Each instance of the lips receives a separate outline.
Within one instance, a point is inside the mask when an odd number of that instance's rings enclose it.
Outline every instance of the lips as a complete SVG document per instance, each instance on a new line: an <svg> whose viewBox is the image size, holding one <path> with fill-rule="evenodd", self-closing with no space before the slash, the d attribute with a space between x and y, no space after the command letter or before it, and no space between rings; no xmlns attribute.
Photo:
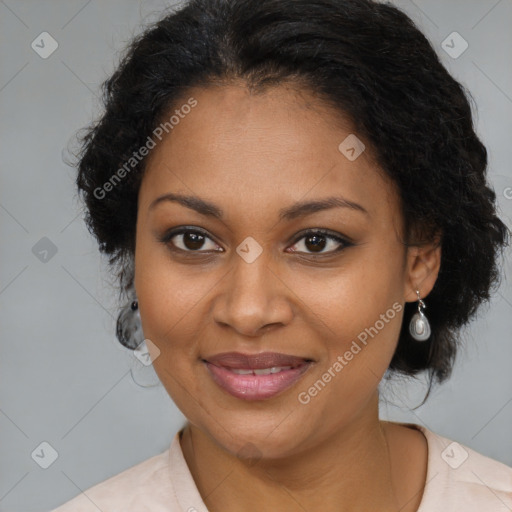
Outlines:
<svg viewBox="0 0 512 512"><path fill-rule="evenodd" d="M267 352L256 354L246 354L235 352L228 352L214 355L203 359L210 375L216 384L233 396L246 400L263 400L274 396L293 386L309 368L313 362L311 359L281 353Z"/></svg>

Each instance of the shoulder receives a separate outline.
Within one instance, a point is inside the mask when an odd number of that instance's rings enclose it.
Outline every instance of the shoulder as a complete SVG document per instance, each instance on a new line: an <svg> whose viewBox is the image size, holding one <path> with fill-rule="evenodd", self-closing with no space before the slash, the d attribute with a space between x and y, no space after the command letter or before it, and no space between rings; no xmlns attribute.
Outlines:
<svg viewBox="0 0 512 512"><path fill-rule="evenodd" d="M169 449L127 469L89 488L64 504L50 512L96 512L100 510L104 512L119 512L128 510L149 511L171 511L180 509L171 507L176 501L169 474Z"/></svg>
<svg viewBox="0 0 512 512"><path fill-rule="evenodd" d="M426 437L428 445L428 462L427 477L422 501L418 512L428 512L440 510L447 512L479 512L483 510L491 512L510 512L512 508L512 468L498 461L484 455L464 445L439 435L423 427L415 425Z"/></svg>

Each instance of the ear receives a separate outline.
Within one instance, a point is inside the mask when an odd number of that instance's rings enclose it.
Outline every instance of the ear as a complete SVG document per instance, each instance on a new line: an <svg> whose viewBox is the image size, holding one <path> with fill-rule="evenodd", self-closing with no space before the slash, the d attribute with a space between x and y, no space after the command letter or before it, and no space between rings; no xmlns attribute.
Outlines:
<svg viewBox="0 0 512 512"><path fill-rule="evenodd" d="M404 287L404 297L406 302L414 302L418 300L416 290L418 290L421 298L425 298L433 288L438 276L441 263L441 238L438 234L431 243L419 246L411 246L407 248Z"/></svg>

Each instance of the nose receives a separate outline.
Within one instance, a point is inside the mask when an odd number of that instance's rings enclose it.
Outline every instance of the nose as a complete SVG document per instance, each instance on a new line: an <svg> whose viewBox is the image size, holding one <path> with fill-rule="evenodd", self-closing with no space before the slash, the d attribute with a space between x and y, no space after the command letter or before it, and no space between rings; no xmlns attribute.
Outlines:
<svg viewBox="0 0 512 512"><path fill-rule="evenodd" d="M293 317L292 292L279 276L277 271L270 267L268 259L264 256L265 251L254 261L249 263L235 253L233 257L234 261L230 270L220 284L220 293L216 296L213 308L213 316L215 321L222 326L228 326L235 330L238 334L250 337L257 337L270 330L289 324Z"/></svg>

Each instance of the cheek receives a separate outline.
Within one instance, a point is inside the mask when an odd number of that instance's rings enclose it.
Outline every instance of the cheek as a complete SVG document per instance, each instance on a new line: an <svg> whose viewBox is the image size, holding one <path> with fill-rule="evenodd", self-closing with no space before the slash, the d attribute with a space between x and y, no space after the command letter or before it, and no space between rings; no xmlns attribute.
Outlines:
<svg viewBox="0 0 512 512"><path fill-rule="evenodd" d="M397 339L401 324L397 309L402 299L403 281L400 264L400 260L390 247L376 243L363 249L358 248L346 256L341 266L320 272L312 272L298 271L292 281L294 292L307 307L302 308L303 312L311 316L312 325L321 326L327 335L330 350L337 349L342 350L361 334L360 339L364 342L365 332L371 340L368 330L375 336L380 336L392 342ZM374 328L377 322L376 328L379 332L375 333Z"/></svg>
<svg viewBox="0 0 512 512"><path fill-rule="evenodd" d="M202 327L199 323L200 318L205 316L197 312L201 306L200 298L204 296L211 287L201 279L190 279L185 271L180 272L179 266L173 264L166 258L141 250L136 263L136 287L144 335L159 349L158 356L153 361L154 369L173 401L188 419L201 418L201 393L195 375L199 368L198 350Z"/></svg>
<svg viewBox="0 0 512 512"><path fill-rule="evenodd" d="M297 401L304 410L304 425L309 425L313 429L328 433L333 432L366 409L369 400L374 396L379 384L391 361L396 345L401 326L403 307L399 301L392 302L392 294L383 293L370 295L371 300L365 300L360 307L354 299L355 292L332 296L338 306L323 315L322 323L330 326L329 330L323 330L322 342L325 348L325 356L314 372L306 379L298 391ZM354 288L357 292L363 294L362 288Z"/></svg>
<svg viewBox="0 0 512 512"><path fill-rule="evenodd" d="M145 242L143 235L137 245L135 264L135 285L139 302L139 307L145 336L151 339L164 350L171 344L175 348L181 344L185 345L188 339L199 326L197 322L198 312L202 306L202 301L211 290L214 283L212 273L206 271L198 265L182 265L173 261L167 249Z"/></svg>
<svg viewBox="0 0 512 512"><path fill-rule="evenodd" d="M354 408L358 400L366 400L376 387L387 368L395 350L402 323L403 309L401 291L403 286L399 258L382 258L383 248L376 248L372 251L354 253L354 260L346 259L345 267L332 272L328 279L324 277L322 281L300 280L300 288L297 292L307 306L306 310L311 317L307 324L316 325L317 337L321 337L325 352L325 356L316 373L307 380L307 386L316 386L312 391L315 403L344 400ZM325 387L318 379L328 382ZM309 395L308 389L302 389Z"/></svg>

